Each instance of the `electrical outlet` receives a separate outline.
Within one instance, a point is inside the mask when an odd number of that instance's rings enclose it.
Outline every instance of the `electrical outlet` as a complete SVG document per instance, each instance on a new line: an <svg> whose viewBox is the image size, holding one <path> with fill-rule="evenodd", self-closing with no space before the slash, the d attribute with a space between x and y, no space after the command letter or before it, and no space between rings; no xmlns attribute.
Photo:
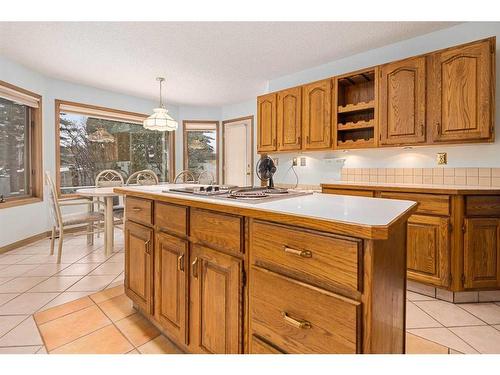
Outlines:
<svg viewBox="0 0 500 375"><path fill-rule="evenodd" d="M301 157L300 160L300 165L302 166L306 166L306 157Z"/></svg>
<svg viewBox="0 0 500 375"><path fill-rule="evenodd" d="M447 153L437 153L436 157L436 161L438 165L446 165L447 163Z"/></svg>
<svg viewBox="0 0 500 375"><path fill-rule="evenodd" d="M273 163L274 161L275 166L279 166L279 158L273 158Z"/></svg>
<svg viewBox="0 0 500 375"><path fill-rule="evenodd" d="M298 164L298 162L297 157L294 157L292 161L292 166L297 166Z"/></svg>

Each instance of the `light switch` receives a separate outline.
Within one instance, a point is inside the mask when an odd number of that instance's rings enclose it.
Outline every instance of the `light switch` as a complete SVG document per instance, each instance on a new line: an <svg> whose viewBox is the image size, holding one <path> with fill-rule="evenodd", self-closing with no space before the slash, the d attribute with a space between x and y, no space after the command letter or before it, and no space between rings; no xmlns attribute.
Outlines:
<svg viewBox="0 0 500 375"><path fill-rule="evenodd" d="M302 166L306 166L306 159L305 157L301 157L300 160L300 165Z"/></svg>
<svg viewBox="0 0 500 375"><path fill-rule="evenodd" d="M446 165L447 163L447 153L437 153L436 160L437 164L440 165Z"/></svg>

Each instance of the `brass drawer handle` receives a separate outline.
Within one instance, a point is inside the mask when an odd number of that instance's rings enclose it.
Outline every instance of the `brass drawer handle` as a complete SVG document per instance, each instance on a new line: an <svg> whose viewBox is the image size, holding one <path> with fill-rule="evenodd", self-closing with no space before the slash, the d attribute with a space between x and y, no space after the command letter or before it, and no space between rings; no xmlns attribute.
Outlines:
<svg viewBox="0 0 500 375"><path fill-rule="evenodd" d="M292 318L287 312L282 312L282 316L286 323L287 323L297 328L302 329L310 329L311 327L311 323L305 320L300 320Z"/></svg>
<svg viewBox="0 0 500 375"><path fill-rule="evenodd" d="M312 256L312 252L308 250L300 250L291 248L285 245L283 249L285 253L296 255L305 258L311 258Z"/></svg>
<svg viewBox="0 0 500 375"><path fill-rule="evenodd" d="M177 262L177 267L178 271L184 272L184 256L183 254L179 256L178 255Z"/></svg>
<svg viewBox="0 0 500 375"><path fill-rule="evenodd" d="M134 207L130 209L133 211L136 212L142 211L142 208L138 207Z"/></svg>
<svg viewBox="0 0 500 375"><path fill-rule="evenodd" d="M192 263L192 274L195 279L198 279L198 257L195 257L194 261Z"/></svg>

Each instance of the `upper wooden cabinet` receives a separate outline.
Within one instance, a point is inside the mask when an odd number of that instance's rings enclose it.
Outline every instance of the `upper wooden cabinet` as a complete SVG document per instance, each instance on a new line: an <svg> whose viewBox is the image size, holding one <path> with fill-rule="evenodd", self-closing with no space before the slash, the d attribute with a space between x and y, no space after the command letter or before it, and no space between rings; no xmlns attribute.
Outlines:
<svg viewBox="0 0 500 375"><path fill-rule="evenodd" d="M303 149L307 150L326 149L331 147L332 143L331 131L332 125L331 117L332 97L332 80L328 79L309 84L303 86L302 124L304 137L304 145Z"/></svg>
<svg viewBox="0 0 500 375"><path fill-rule="evenodd" d="M457 143L493 140L494 88L495 84L494 73L494 62L495 38L486 40L437 52L429 56L428 103L428 116L433 142L450 142Z"/></svg>
<svg viewBox="0 0 500 375"><path fill-rule="evenodd" d="M419 57L384 65L380 69L380 145L411 144L425 142L426 136L425 128L426 82L426 57Z"/></svg>
<svg viewBox="0 0 500 375"><path fill-rule="evenodd" d="M302 114L301 108L302 94L301 86L289 89L278 92L277 97L277 138L278 136L277 147L277 151L287 151L300 150L302 146L301 138L302 124L301 116Z"/></svg>
<svg viewBox="0 0 500 375"><path fill-rule="evenodd" d="M277 118L276 107L277 95L274 93L258 97L257 101L258 113L258 141L257 148L258 152L269 152L277 150L277 141L276 134L277 128L276 124Z"/></svg>

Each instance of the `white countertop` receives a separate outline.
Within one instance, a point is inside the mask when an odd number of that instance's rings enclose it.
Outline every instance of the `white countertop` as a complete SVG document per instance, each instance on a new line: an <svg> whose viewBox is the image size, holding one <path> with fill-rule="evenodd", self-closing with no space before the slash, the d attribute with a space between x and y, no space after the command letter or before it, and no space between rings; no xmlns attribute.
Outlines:
<svg viewBox="0 0 500 375"><path fill-rule="evenodd" d="M469 191L500 192L500 187L496 187L476 185L457 185L435 184L422 184L388 183L383 183L363 181L333 181L324 183L321 185L333 185L349 187L356 187L361 186L366 187L381 188L401 188L416 189L439 190L461 191L465 192Z"/></svg>
<svg viewBox="0 0 500 375"><path fill-rule="evenodd" d="M416 204L415 202L399 200L337 195L317 193L255 204L241 201L234 201L184 194L161 192L173 188L177 188L187 185L175 184L163 184L163 185L124 187L120 189L164 196L169 196L190 201L198 201L221 205L245 208L285 214L329 221L344 222L360 225L373 226L386 226L392 222Z"/></svg>

